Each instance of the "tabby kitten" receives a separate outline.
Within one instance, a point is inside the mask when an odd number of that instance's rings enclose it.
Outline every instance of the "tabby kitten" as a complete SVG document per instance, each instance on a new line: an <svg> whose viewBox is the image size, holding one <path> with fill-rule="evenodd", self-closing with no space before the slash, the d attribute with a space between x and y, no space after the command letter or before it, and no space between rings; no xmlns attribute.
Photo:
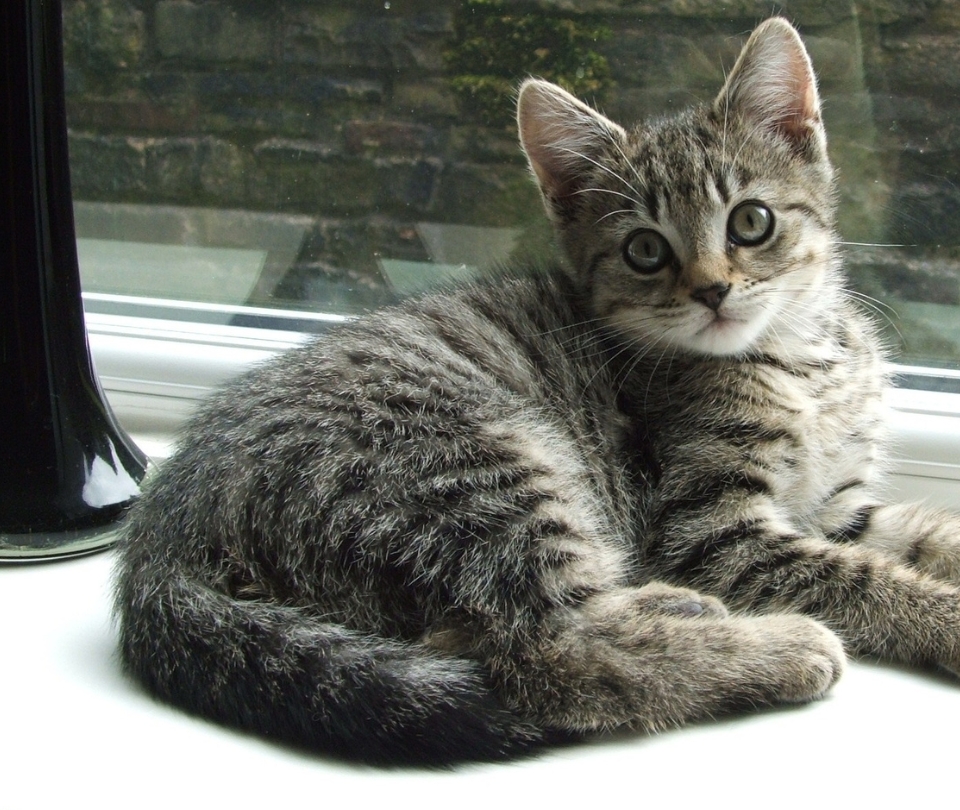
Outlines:
<svg viewBox="0 0 960 810"><path fill-rule="evenodd" d="M236 379L202 408L129 517L118 559L116 596L122 663L153 694L190 712L295 745L367 761L438 763L509 756L556 737L624 726L648 732L742 708L817 699L839 678L847 651L960 671L960 519L916 506L885 506L877 495L884 468L883 360L873 328L844 292L834 231L834 188L812 68L798 34L785 21L772 18L755 31L714 103L626 131L550 83L528 80L519 95L520 138L567 256L566 266L510 276L409 302L356 321Z"/></svg>

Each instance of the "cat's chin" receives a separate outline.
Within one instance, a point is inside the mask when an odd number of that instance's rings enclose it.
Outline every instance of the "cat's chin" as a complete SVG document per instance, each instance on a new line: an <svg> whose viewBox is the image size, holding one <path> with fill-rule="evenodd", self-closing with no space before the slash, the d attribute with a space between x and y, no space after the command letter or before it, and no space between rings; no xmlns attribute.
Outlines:
<svg viewBox="0 0 960 810"><path fill-rule="evenodd" d="M681 348L699 354L718 357L730 357L744 354L754 347L765 327L765 321L755 319L747 320L721 316L714 318L700 328L685 335L677 341Z"/></svg>

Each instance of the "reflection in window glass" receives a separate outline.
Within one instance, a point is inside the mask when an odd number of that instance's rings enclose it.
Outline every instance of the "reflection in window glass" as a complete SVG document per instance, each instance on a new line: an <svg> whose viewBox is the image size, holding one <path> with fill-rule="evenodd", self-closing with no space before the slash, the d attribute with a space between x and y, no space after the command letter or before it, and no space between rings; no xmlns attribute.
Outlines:
<svg viewBox="0 0 960 810"><path fill-rule="evenodd" d="M841 225L852 283L888 326L907 363L947 366L960 362L960 251L957 236L960 208L960 3L804 1L719 3L682 0L585 0L575 3L480 0L349 0L63 0L71 158L83 279L88 292L344 313L358 312L449 279L468 277L499 261L551 250L549 232L514 138L511 89L531 73L561 82L623 123L713 98L745 37L759 19L779 10L800 26L819 72L832 153L841 173Z"/></svg>

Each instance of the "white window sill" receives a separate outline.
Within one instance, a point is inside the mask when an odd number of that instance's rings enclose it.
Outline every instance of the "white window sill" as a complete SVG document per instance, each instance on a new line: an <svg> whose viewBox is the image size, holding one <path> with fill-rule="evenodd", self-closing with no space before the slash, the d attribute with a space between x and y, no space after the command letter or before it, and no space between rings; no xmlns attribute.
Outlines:
<svg viewBox="0 0 960 810"><path fill-rule="evenodd" d="M121 423L136 438L146 452L154 458L168 456L177 429L212 387L250 367L308 339L305 332L97 313L86 315L90 344L103 387ZM891 392L892 426L897 449L891 494L898 499L922 499L948 507L960 507L960 395L912 389L896 389ZM343 320L338 316L310 316L319 324Z"/></svg>
<svg viewBox="0 0 960 810"><path fill-rule="evenodd" d="M895 445L895 460L892 479L893 493L899 500L925 500L952 509L960 508L960 394L908 389L895 389L890 392L891 424Z"/></svg>
<svg viewBox="0 0 960 810"><path fill-rule="evenodd" d="M101 383L118 418L130 434L149 437L153 441L169 440L199 402L212 388L247 368L305 340L309 336L304 333L92 313L87 313L86 318L90 346Z"/></svg>

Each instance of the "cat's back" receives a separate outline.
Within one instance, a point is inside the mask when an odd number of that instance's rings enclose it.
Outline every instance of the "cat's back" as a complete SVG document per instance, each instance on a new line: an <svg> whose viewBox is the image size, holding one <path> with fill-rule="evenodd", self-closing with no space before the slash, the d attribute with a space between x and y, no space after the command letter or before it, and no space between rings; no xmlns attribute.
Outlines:
<svg viewBox="0 0 960 810"><path fill-rule="evenodd" d="M440 514L479 533L484 519L497 523L496 510L517 509L505 501L531 477L536 453L563 455L557 443L578 447L577 460L562 458L580 475L590 467L598 489L616 487L617 415L598 340L582 314L575 291L561 273L542 271L498 279L404 303L356 320L246 373L214 395L186 428L175 454L165 462L130 515L121 554L131 582L154 558L177 559L176 567L235 595L344 608L372 625L423 612L415 607L381 602L406 597L381 585L390 581L388 538L430 536L428 523ZM417 628L382 626L389 634L415 633Z"/></svg>
<svg viewBox="0 0 960 810"><path fill-rule="evenodd" d="M275 449L286 432L327 436L350 432L359 445L377 441L378 429L426 429L433 414L452 426L469 412L477 416L500 401L517 398L544 405L572 389L603 388L604 377L594 374L603 365L598 353L599 340L583 312L576 292L562 271L545 269L520 272L410 300L360 317L250 371L214 394L189 426L180 446L210 450L209 435L216 432L228 440L219 443L220 450L264 451L263 442Z"/></svg>

